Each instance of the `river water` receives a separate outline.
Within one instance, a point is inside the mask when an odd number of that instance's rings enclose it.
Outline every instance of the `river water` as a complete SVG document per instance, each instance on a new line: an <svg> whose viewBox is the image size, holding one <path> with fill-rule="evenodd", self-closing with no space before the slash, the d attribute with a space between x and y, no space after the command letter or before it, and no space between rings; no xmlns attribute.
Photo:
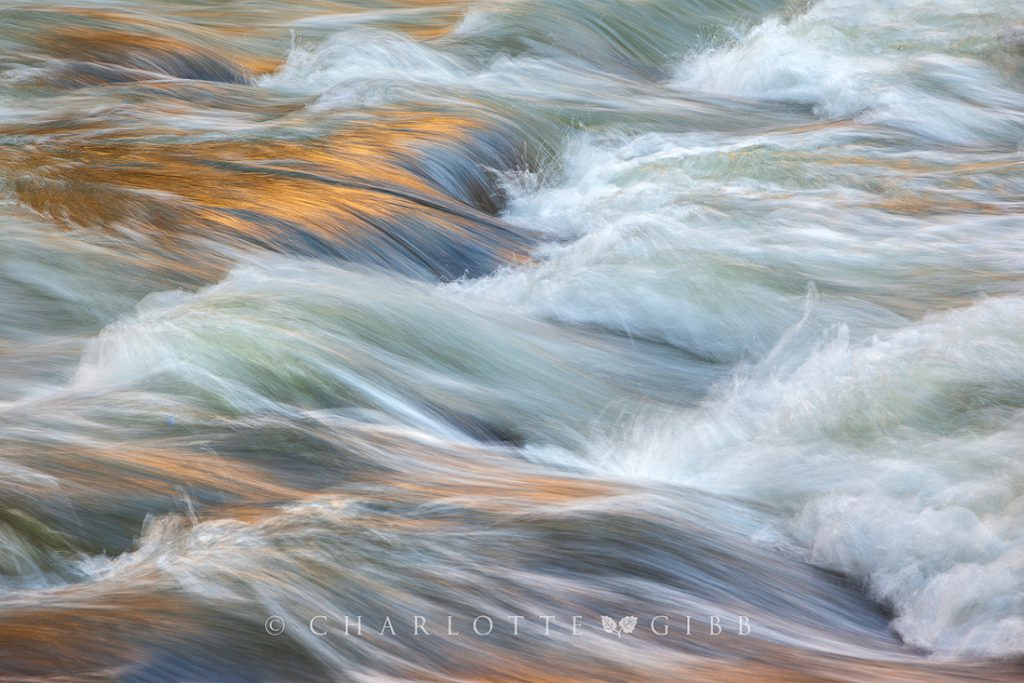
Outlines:
<svg viewBox="0 0 1024 683"><path fill-rule="evenodd" d="M6 2L0 17L0 680L193 681L981 681L1024 680L1024 19L1015 0L515 0Z"/></svg>

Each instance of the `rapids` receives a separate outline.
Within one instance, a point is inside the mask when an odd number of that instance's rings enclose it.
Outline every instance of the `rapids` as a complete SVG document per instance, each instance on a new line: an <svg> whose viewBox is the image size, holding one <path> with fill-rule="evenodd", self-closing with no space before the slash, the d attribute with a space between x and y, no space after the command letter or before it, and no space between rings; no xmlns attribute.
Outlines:
<svg viewBox="0 0 1024 683"><path fill-rule="evenodd" d="M808 681L1024 680L1024 201L1024 18L1011 0L438 0L255 0L251 2L0 0L0 681Z"/></svg>

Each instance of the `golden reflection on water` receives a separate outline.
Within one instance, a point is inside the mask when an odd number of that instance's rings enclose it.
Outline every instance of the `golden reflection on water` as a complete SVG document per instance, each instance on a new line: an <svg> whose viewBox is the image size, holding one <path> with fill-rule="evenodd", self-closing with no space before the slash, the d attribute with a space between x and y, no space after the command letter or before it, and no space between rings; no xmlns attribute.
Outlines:
<svg viewBox="0 0 1024 683"><path fill-rule="evenodd" d="M508 239L510 231L476 208L454 201L409 169L420 144L443 138L451 145L461 145L478 125L476 121L435 113L414 114L384 113L370 120L356 121L324 138L298 141L279 139L181 141L157 127L140 132L94 133L56 128L37 132L42 141L11 152L0 160L0 171L15 180L10 184L18 201L61 225L111 230L127 228L154 237L172 249L173 237L187 233L227 241L241 237L274 247L293 248L307 234L356 255L368 245L385 252L392 250L411 260L420 257L424 247L403 243L412 229L416 242L443 241L488 252L496 262L522 259L524 243ZM0 129L0 135L14 135L17 131Z"/></svg>
<svg viewBox="0 0 1024 683"><path fill-rule="evenodd" d="M494 216L501 199L480 188L458 200L422 173L423 159L471 148L495 133L495 121L438 107L387 108L331 119L328 127L297 98L257 96L247 89L250 78L277 68L285 53L247 47L248 41L278 36L280 27L299 17L324 18L365 8L361 3L304 2L228 7L183 7L173 20L147 18L140 12L66 8L34 41L38 50L62 62L24 81L27 87L50 88L77 99L35 121L0 124L0 139L7 140L0 158L0 177L13 200L64 228L146 238L156 255L196 280L214 280L224 269L219 257L199 250L193 238L356 259L369 256L394 267L458 276L462 266L456 254L441 268L437 260L460 251L493 265L526 260L528 240ZM345 464L344 476L326 486L289 479L284 468L218 455L198 437L192 441L133 440L63 445L13 440L0 454L61 482L59 487L11 482L0 488L31 524L41 523L49 509L67 505L86 514L109 515L108 498L137 497L153 511L174 511L191 492L219 502L200 507L198 518L259 530L300 504L348 505L357 502L447 506L510 526L543 513L596 503L607 506L634 493L629 486L536 472L510 457L468 447L428 448L400 442L382 443L394 469ZM43 591L38 603L24 603L16 596L0 603L0 662L22 680L118 680L126 665L213 635L243 641L253 635L184 599L182 587L152 567L121 582L72 583ZM477 641L448 651L444 678L410 666L407 673L422 680L527 681L675 681L684 678L723 681L982 681L1013 674L1013 665L843 659L753 638L703 642L701 656L640 645L641 653L619 667L568 649L540 660L520 656L497 644ZM459 21L467 3L398 2L389 4L385 22L422 40L442 36ZM876 208L899 214L1016 212L1020 207L949 199L936 192L888 194ZM447 531L449 520L366 515L356 522L376 533L426 534ZM842 170L885 165L875 157L817 157L816 163ZM142 521L134 511L106 523L136 533ZM1019 172L1020 161L963 171L999 174ZM924 173L928 165L904 159L881 169ZM54 550L66 553L60 529L53 529ZM726 161L745 164L750 156L739 152ZM795 168L807 159L788 158Z"/></svg>

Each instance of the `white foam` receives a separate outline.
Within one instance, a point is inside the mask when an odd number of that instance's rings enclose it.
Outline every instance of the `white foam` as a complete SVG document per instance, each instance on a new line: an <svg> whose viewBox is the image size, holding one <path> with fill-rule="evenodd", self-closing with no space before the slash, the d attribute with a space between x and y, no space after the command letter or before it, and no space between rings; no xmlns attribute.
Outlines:
<svg viewBox="0 0 1024 683"><path fill-rule="evenodd" d="M897 311L918 311L978 286L975 277L1024 266L1024 250L1007 249L1007 237L1015 229L1009 217L994 215L919 218L880 211L890 188L908 182L901 167L879 157L877 167L865 166L864 157L877 155L874 148L839 130L734 138L702 133L679 135L650 134L627 140L574 139L566 151L562 176L543 182L517 175L508 187L513 197L506 217L512 222L550 234L554 241L538 253L544 258L535 266L505 271L494 277L456 285L461 291L548 318L600 326L669 343L713 359L730 362L766 352L800 316L807 282L818 282L823 295L815 317L820 325L846 321L856 336L901 322L898 317L872 303L879 292L886 292L886 304ZM938 173L920 179L921 191L941 192L942 175ZM969 228L971 240L961 238Z"/></svg>
<svg viewBox="0 0 1024 683"><path fill-rule="evenodd" d="M776 17L768 19L732 44L693 55L681 64L673 84L678 88L753 99L810 104L823 119L854 117L865 123L879 123L951 143L1018 145L1024 140L1024 95L992 62L991 55L1005 50L1004 27L1018 20L1018 7L1001 0L981 2L933 2L918 0L908 3L871 2L854 4L844 0L826 0L814 4L809 11L786 20Z"/></svg>
<svg viewBox="0 0 1024 683"><path fill-rule="evenodd" d="M551 235L538 263L448 287L462 296L483 298L534 315L656 339L736 368L705 402L672 415L643 418L616 440L595 440L586 456L595 467L619 476L674 482L714 493L753 499L776 510L777 525L756 535L759 540L800 553L810 561L858 576L897 613L893 626L910 644L947 654L1009 656L1024 652L1024 495L1024 460L1021 456L1024 379L1024 293L1013 273L1023 265L1016 218L997 212L898 211L909 187L929 201L1009 201L1017 186L975 169L971 186L954 183L964 158L934 149L896 153L854 126L822 128L737 137L698 133L679 135L650 134L628 139L577 138L568 146L561 175L511 177L508 219ZM567 457L537 450L534 457L566 467ZM1008 161L995 154L993 170ZM894 200L897 211L879 209Z"/></svg>
<svg viewBox="0 0 1024 683"><path fill-rule="evenodd" d="M1020 456L1024 355L1024 298L991 299L963 310L928 317L920 323L856 344L840 328L809 354L783 344L767 360L737 372L712 398L683 415L640 421L626 439L603 445L592 456L611 470L642 478L668 479L704 490L756 500L779 510L781 529L795 539L810 561L867 579L873 594L895 607L894 627L910 644L950 654L1009 656L1024 652L1024 463Z"/></svg>
<svg viewBox="0 0 1024 683"><path fill-rule="evenodd" d="M259 85L294 90L319 97L315 107L324 108L349 107L375 107L392 101L398 92L416 86L453 85L466 78L469 72L454 58L401 34L362 27L341 31L317 46L299 45L292 49L284 66L276 72L258 79Z"/></svg>

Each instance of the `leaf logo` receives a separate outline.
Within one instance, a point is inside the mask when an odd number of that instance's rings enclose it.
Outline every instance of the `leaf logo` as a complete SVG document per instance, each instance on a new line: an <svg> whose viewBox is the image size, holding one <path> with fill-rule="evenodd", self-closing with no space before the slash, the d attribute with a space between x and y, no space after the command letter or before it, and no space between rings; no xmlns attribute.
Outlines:
<svg viewBox="0 0 1024 683"><path fill-rule="evenodd" d="M604 631L608 633L615 633L620 639L623 632L627 634L632 633L636 626L637 620L637 616L628 616L624 617L617 622L613 618L606 616L602 616L601 620Z"/></svg>

